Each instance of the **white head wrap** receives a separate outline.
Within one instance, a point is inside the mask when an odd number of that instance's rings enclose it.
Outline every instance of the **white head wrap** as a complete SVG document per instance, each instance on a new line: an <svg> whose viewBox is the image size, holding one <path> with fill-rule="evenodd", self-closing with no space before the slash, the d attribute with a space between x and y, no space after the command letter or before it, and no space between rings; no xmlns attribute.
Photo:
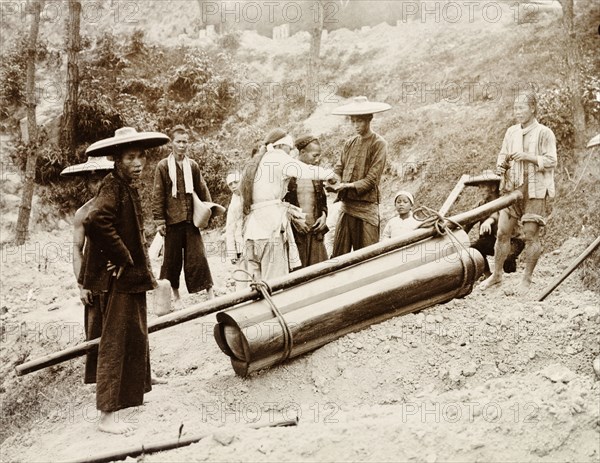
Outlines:
<svg viewBox="0 0 600 463"><path fill-rule="evenodd" d="M403 190L402 190L397 193L396 194L394 198L394 204L399 196L406 196L409 200L412 206L413 205L414 207L414 197L410 192Z"/></svg>
<svg viewBox="0 0 600 463"><path fill-rule="evenodd" d="M293 149L294 147L294 141L291 135L287 135L282 138L278 140L273 143L267 145L267 151L272 151L276 145L286 145Z"/></svg>

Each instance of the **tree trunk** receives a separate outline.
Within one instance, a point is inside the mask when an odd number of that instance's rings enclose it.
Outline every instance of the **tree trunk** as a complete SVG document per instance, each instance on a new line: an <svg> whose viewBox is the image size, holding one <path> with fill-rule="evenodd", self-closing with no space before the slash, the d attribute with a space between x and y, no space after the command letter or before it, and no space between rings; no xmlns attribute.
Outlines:
<svg viewBox="0 0 600 463"><path fill-rule="evenodd" d="M28 41L27 56L26 79L26 96L27 116L29 143L30 148L28 152L22 196L16 228L15 245L22 245L27 238L28 232L34 186L37 155L37 133L36 110L35 79L35 67L37 40L39 29L42 0L32 0L29 5L31 9L32 19Z"/></svg>
<svg viewBox="0 0 600 463"><path fill-rule="evenodd" d="M81 3L76 0L69 0L69 15L67 25L67 91L64 103L60 129L60 144L61 148L68 151L70 156L74 152L76 141L75 137L76 121L76 117L78 102L79 74L79 68L78 66L80 46L80 25Z"/></svg>
<svg viewBox="0 0 600 463"><path fill-rule="evenodd" d="M573 0L560 0L563 12L563 27L565 32L566 58L568 69L568 84L571 95L571 107L573 115L573 122L575 130L575 145L577 149L585 146L586 139L586 126L585 113L582 101L583 95L583 88L580 69L581 69L581 55L579 45L574 27L574 4Z"/></svg>
<svg viewBox="0 0 600 463"><path fill-rule="evenodd" d="M317 103L319 98L319 82L321 41L324 21L324 15L323 0L319 0L318 4L314 4L318 9L318 20L310 32L311 36L308 65L306 82L305 103L307 107L312 103Z"/></svg>

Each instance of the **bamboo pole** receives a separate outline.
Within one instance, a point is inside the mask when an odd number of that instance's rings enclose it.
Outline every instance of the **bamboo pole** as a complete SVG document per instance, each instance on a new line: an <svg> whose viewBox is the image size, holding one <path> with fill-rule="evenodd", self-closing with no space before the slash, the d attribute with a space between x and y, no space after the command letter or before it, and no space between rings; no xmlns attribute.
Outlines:
<svg viewBox="0 0 600 463"><path fill-rule="evenodd" d="M128 457L135 458L141 455L151 454L183 447L196 443L205 438L209 437L214 433L206 433L165 441L158 443L143 444L139 446L134 446L123 450L106 452L92 457L74 460L70 463L108 463L114 461L124 460ZM269 427L281 427L296 426L298 422L297 416L295 419L249 425L248 428L255 429L259 429Z"/></svg>
<svg viewBox="0 0 600 463"><path fill-rule="evenodd" d="M542 301L552 292L590 255L594 250L600 246L600 236L598 236L595 241L588 246L569 267L546 288L538 299L538 301Z"/></svg>
<svg viewBox="0 0 600 463"><path fill-rule="evenodd" d="M402 237L375 244L351 253L294 272L289 275L268 281L273 291L284 290L319 277L331 274L341 269L356 265L384 253L390 252L434 236L438 233L433 226L423 229L418 229ZM226 309L235 305L253 301L261 298L260 294L254 290L249 288L227 295L221 296L180 311L163 316L147 325L150 333L193 320ZM16 373L20 376L84 355L89 351L96 349L99 343L99 338L97 338L57 352L24 363L16 367ZM522 197L521 191L514 191L509 194L471 210L453 216L449 219L463 226L480 221L491 214L509 206ZM455 228L453 224L449 223L449 228Z"/></svg>

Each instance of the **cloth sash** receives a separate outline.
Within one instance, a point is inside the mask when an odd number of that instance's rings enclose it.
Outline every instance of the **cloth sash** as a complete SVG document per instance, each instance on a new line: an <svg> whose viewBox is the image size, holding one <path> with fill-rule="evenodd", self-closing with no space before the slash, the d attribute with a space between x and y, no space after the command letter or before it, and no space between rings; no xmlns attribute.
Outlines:
<svg viewBox="0 0 600 463"><path fill-rule="evenodd" d="M355 217L372 225L378 227L380 223L379 214L379 207L378 203L374 203L363 201L356 201L346 200L341 203L340 211L351 216Z"/></svg>
<svg viewBox="0 0 600 463"><path fill-rule="evenodd" d="M185 156L182 162L182 168L183 172L185 189L185 193L193 193L193 181L191 168L191 164L188 156ZM171 153L168 158L168 171L172 184L172 192L171 190L172 197L177 198L177 172L176 159L173 153Z"/></svg>
<svg viewBox="0 0 600 463"><path fill-rule="evenodd" d="M279 216L281 219L276 229L272 230L273 235L281 233L283 242L287 243L288 251L288 263L290 271L302 266L300 257L293 233L290 217L293 213L290 209L290 204L276 199L252 204L250 215L248 221L255 219L257 217L250 217L254 214L263 214L272 218ZM252 237L247 238L252 240Z"/></svg>
<svg viewBox="0 0 600 463"><path fill-rule="evenodd" d="M536 155L540 129L541 125L535 120L529 127L514 132L513 137L510 143L510 154L521 152L525 152ZM526 163L522 161L510 161L510 168L505 172L504 185L501 185L501 190L512 191L524 184L526 175L530 178L536 174L533 163ZM532 131L527 148L523 147L523 142L524 136ZM527 167L528 171L524 172Z"/></svg>

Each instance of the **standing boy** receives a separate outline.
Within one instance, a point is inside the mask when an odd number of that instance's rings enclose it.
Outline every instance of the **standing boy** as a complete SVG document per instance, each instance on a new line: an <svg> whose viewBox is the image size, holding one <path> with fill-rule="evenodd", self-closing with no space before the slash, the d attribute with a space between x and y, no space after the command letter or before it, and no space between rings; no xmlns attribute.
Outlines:
<svg viewBox="0 0 600 463"><path fill-rule="evenodd" d="M226 254L230 259L232 264L237 264L242 259L243 247L243 221L242 202L239 187L241 173L236 171L228 174L226 178L226 182L232 194L229 206L227 210L225 231L226 243Z"/></svg>
<svg viewBox="0 0 600 463"><path fill-rule="evenodd" d="M403 235L418 228L421 223L413 217L412 210L414 203L414 197L409 191L399 191L394 198L394 205L398 215L389 220L383 232L383 239L389 239L398 237Z"/></svg>
<svg viewBox="0 0 600 463"><path fill-rule="evenodd" d="M169 279L176 302L180 299L179 287L181 271L183 267L187 290L190 294L206 290L209 298L213 297L213 282L202 237L200 231L193 223L193 205L192 192L196 193L200 200L207 202L211 201L211 196L197 163L188 157L189 133L183 125L177 125L171 130L172 144L172 153L158 163L155 173L152 206L154 219L158 232L165 237L164 250L164 258L159 279Z"/></svg>

